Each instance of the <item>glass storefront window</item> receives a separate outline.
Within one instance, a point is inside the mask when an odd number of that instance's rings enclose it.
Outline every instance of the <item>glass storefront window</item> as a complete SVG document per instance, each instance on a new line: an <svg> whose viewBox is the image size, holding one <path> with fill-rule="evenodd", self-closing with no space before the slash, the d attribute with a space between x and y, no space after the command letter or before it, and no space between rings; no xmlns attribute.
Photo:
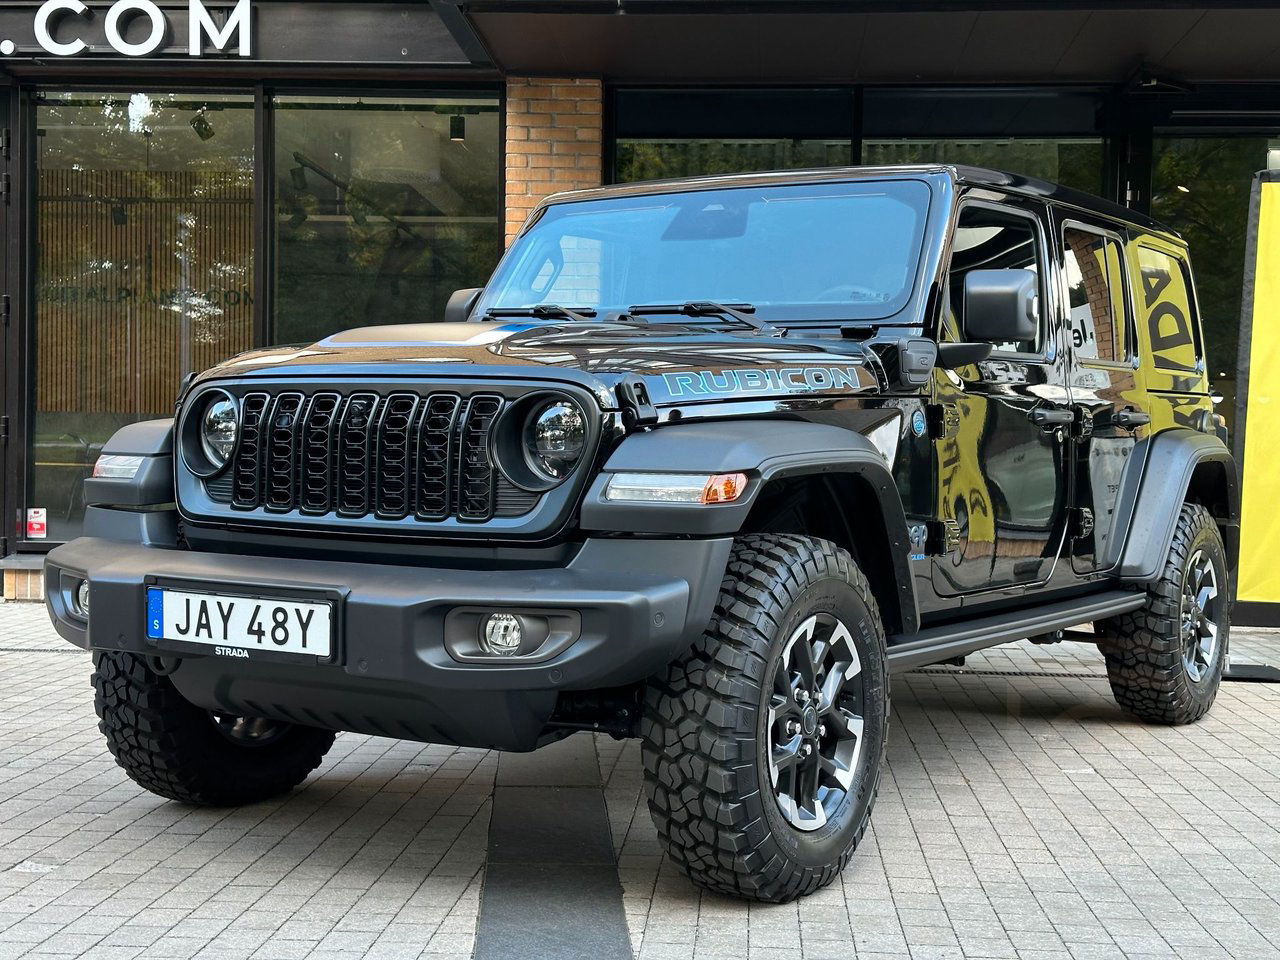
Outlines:
<svg viewBox="0 0 1280 960"><path fill-rule="evenodd" d="M1279 143L1275 137L1255 135L1228 136L1160 136L1153 143L1152 216L1181 233L1189 245L1203 327L1211 388L1225 399L1215 409L1231 423L1235 409L1238 341L1250 190L1255 172L1266 167Z"/></svg>
<svg viewBox="0 0 1280 960"><path fill-rule="evenodd" d="M1101 138L974 137L970 138L912 138L868 139L863 142L862 163L872 165L923 163L949 163L985 167L1042 179L1099 195L1103 194L1104 142Z"/></svg>
<svg viewBox="0 0 1280 960"><path fill-rule="evenodd" d="M694 176L847 165L852 162L850 140L766 139L621 139L616 142L615 175L619 183Z"/></svg>
<svg viewBox="0 0 1280 960"><path fill-rule="evenodd" d="M47 540L60 541L79 535L83 515L82 484L104 443L122 424L171 414L181 378L249 347L252 343L254 114L252 97L156 92L110 93L39 93L34 104L36 133L33 362L34 386L29 432L27 508L47 511Z"/></svg>
<svg viewBox="0 0 1280 960"><path fill-rule="evenodd" d="M273 343L311 342L342 329L367 325L440 320L448 297L455 289L482 285L502 250L498 184L499 114L496 99L462 99L284 96L274 99L276 170Z"/></svg>

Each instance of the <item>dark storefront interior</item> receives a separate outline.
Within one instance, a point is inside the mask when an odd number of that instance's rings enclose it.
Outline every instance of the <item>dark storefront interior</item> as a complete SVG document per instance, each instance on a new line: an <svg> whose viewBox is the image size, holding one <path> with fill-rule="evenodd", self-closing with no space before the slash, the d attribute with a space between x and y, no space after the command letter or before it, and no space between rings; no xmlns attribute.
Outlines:
<svg viewBox="0 0 1280 960"><path fill-rule="evenodd" d="M181 378L258 344L310 343L344 327L409 321L437 315L452 290L482 282L501 251L498 168L499 104L497 93L336 95L277 90L257 104L253 93L39 89L28 107L35 131L34 392L27 504L47 509L49 541L74 537L82 514L78 490L102 443L123 423L167 414ZM272 211L260 239L255 224L257 157L273 172ZM269 250L270 284L263 290L255 251ZM265 330L255 330L254 300L266 296Z"/></svg>

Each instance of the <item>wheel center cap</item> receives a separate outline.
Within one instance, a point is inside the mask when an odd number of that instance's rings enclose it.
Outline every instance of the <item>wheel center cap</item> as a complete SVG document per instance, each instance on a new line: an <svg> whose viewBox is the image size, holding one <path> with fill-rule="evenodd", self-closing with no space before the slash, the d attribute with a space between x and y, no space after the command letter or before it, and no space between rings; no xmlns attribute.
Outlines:
<svg viewBox="0 0 1280 960"><path fill-rule="evenodd" d="M817 730L818 722L817 713L815 709L811 707L806 707L802 714L802 725L803 731L806 736L813 736Z"/></svg>

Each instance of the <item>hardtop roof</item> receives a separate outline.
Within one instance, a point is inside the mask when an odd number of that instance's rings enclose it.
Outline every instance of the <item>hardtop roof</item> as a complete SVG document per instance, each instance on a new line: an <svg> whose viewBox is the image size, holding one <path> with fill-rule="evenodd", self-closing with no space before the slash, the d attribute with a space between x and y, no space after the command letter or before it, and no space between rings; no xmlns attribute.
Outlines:
<svg viewBox="0 0 1280 960"><path fill-rule="evenodd" d="M948 178L958 185L996 189L1069 206L1148 231L1158 233L1183 245L1182 239L1176 231L1146 215L1095 195L1047 181L994 169L954 164L917 164L913 165L846 166L717 175L637 182L604 186L554 194L543 201L542 205L624 196L640 196L697 190L720 189L757 185L766 186L868 179Z"/></svg>

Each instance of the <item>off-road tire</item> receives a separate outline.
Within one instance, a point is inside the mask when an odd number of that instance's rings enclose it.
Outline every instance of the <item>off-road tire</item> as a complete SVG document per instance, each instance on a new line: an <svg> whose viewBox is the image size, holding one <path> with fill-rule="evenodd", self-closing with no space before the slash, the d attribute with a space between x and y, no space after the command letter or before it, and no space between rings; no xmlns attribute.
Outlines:
<svg viewBox="0 0 1280 960"><path fill-rule="evenodd" d="M867 828L878 785L889 717L888 682L882 622L867 580L848 553L828 541L793 535L741 536L735 543L709 628L691 649L647 686L641 723L643 765L650 812L668 855L698 885L720 893L767 902L787 902L827 885L842 871ZM865 739L857 775L838 813L817 833L803 833L787 823L776 799L767 768L764 705L788 634L814 609L835 604L859 644L863 681Z"/></svg>
<svg viewBox="0 0 1280 960"><path fill-rule="evenodd" d="M1145 606L1098 624L1099 646L1105 657L1109 680L1116 701L1126 711L1144 722L1173 725L1192 723L1208 712L1216 697L1227 658L1229 635L1229 589L1225 546L1213 517L1205 507L1197 504L1182 505L1170 550L1160 577L1148 586ZM1217 609L1219 636L1214 663L1200 681L1193 681L1184 664L1180 624L1182 588L1189 564L1197 551L1206 551L1215 566L1219 591L1224 600Z"/></svg>
<svg viewBox="0 0 1280 960"><path fill-rule="evenodd" d="M136 783L158 796L193 805L234 806L261 801L285 793L303 781L320 763L334 741L334 732L293 725L266 743L237 743L219 731L209 713L184 699L168 677L152 671L144 658L131 653L95 651L93 681L99 726L116 761Z"/></svg>

